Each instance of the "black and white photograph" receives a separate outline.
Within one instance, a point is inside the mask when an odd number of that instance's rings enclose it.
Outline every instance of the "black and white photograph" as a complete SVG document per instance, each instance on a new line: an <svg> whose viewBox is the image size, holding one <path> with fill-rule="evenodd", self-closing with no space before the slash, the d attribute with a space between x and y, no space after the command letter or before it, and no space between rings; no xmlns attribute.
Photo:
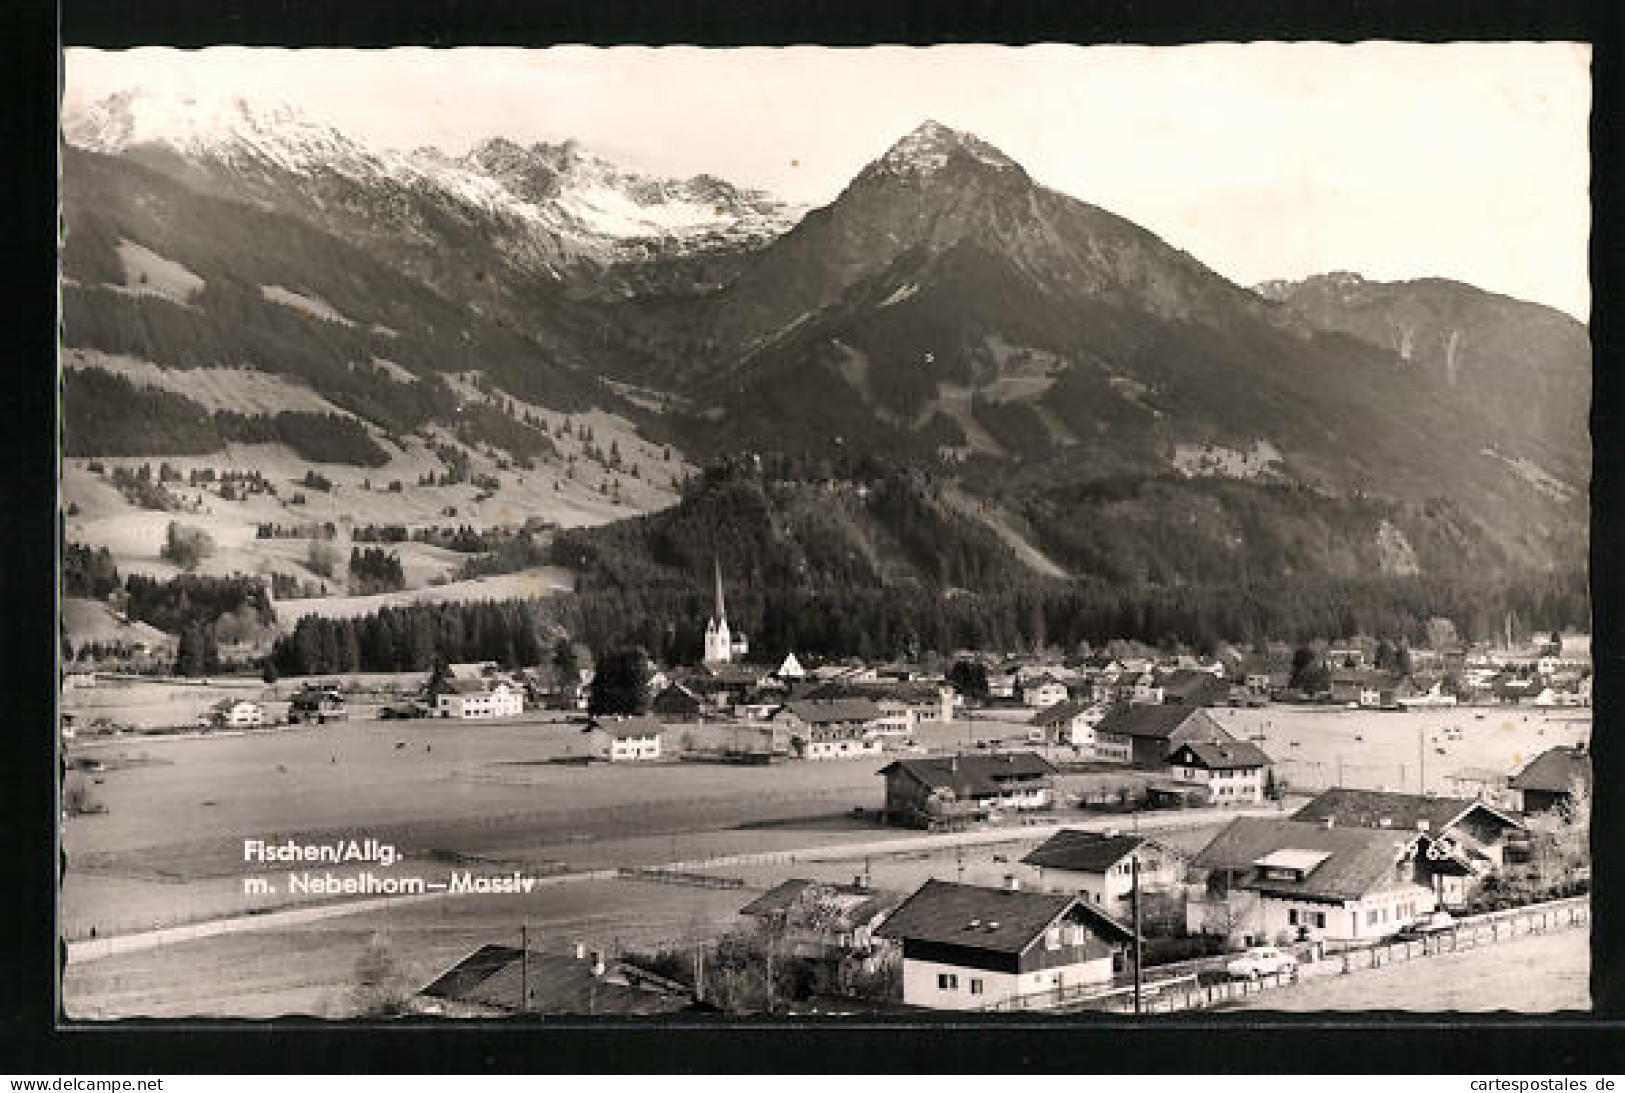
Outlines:
<svg viewBox="0 0 1625 1093"><path fill-rule="evenodd" d="M1181 1021L1212 1014L1591 1013L1591 46L1580 42L1110 45L64 49L59 154L58 1010L67 1023L313 1018L336 1022L895 1020L931 1017Z"/></svg>

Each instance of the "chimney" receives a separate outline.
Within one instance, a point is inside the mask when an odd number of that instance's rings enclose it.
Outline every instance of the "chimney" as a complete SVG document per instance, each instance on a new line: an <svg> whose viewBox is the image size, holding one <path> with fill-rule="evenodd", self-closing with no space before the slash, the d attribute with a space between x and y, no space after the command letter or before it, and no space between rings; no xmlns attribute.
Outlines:
<svg viewBox="0 0 1625 1093"><path fill-rule="evenodd" d="M1324 828L1329 831L1335 827L1335 816L1329 815L1324 818Z"/></svg>
<svg viewBox="0 0 1625 1093"><path fill-rule="evenodd" d="M1416 830L1419 832L1428 832L1430 829L1430 822L1425 819L1419 819L1416 823Z"/></svg>
<svg viewBox="0 0 1625 1093"><path fill-rule="evenodd" d="M601 950L594 950L592 954L593 963L592 966L592 973L594 977L602 977L607 969L604 954Z"/></svg>
<svg viewBox="0 0 1625 1093"><path fill-rule="evenodd" d="M587 956L587 951L585 943L577 942L575 946L575 958L578 960L585 960Z"/></svg>
<svg viewBox="0 0 1625 1093"><path fill-rule="evenodd" d="M853 888L859 890L863 890L867 888L866 877L862 874L854 875Z"/></svg>
<svg viewBox="0 0 1625 1093"><path fill-rule="evenodd" d="M1392 817L1384 816L1379 818L1378 825L1381 828L1390 828L1392 825Z"/></svg>
<svg viewBox="0 0 1625 1093"><path fill-rule="evenodd" d="M1020 882L1017 876L1013 873L1005 874L1004 881L1004 887L1006 891L1015 892L1020 890Z"/></svg>

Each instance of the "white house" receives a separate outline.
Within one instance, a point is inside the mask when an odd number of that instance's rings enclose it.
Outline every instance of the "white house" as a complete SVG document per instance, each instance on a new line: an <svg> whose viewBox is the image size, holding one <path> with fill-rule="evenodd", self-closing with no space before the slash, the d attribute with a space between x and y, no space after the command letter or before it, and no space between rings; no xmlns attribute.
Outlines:
<svg viewBox="0 0 1625 1093"><path fill-rule="evenodd" d="M1125 921L1130 916L1135 860L1139 861L1139 881L1142 895L1176 891L1184 881L1188 860L1184 853L1151 839L1137 835L1062 829L1021 860L1038 871L1041 888L1081 894L1088 902Z"/></svg>
<svg viewBox="0 0 1625 1093"><path fill-rule="evenodd" d="M647 715L620 717L596 717L582 732L590 736L593 755L611 762L623 762L656 760L661 757L664 726L658 719Z"/></svg>
<svg viewBox="0 0 1625 1093"><path fill-rule="evenodd" d="M1075 896L1024 891L1011 879L1005 889L929 880L890 915L875 934L901 942L903 954L903 1003L940 1010L1045 1009L1057 1004L1078 988L1110 984L1121 948L1134 939L1130 929Z"/></svg>
<svg viewBox="0 0 1625 1093"><path fill-rule="evenodd" d="M1096 743L1094 728L1105 715L1107 707L1069 700L1042 708L1029 722L1029 741L1055 746L1068 746L1092 752Z"/></svg>
<svg viewBox="0 0 1625 1093"><path fill-rule="evenodd" d="M1022 695L1024 704L1030 707L1045 708L1066 702L1070 694L1065 683L1047 675L1023 684Z"/></svg>
<svg viewBox="0 0 1625 1093"><path fill-rule="evenodd" d="M251 701L226 699L216 703L204 718L209 724L216 727L237 728L262 726L265 721L264 708L259 704Z"/></svg>
<svg viewBox="0 0 1625 1093"><path fill-rule="evenodd" d="M1264 799L1266 771L1271 764L1270 757L1254 744L1238 741L1194 741L1181 744L1167 759L1168 773L1178 781L1206 786L1210 803L1221 805L1244 805L1261 803Z"/></svg>
<svg viewBox="0 0 1625 1093"><path fill-rule="evenodd" d="M436 699L436 711L440 717L463 719L488 719L517 715L523 711L522 691L506 682L483 679L450 678L445 683L445 687Z"/></svg>
<svg viewBox="0 0 1625 1093"><path fill-rule="evenodd" d="M1329 819L1324 823L1245 817L1234 820L1192 860L1193 869L1206 875L1205 895L1187 901L1187 927L1193 932L1218 933L1248 944L1280 943L1290 940L1370 941L1388 937L1440 906L1438 877L1465 876L1473 871L1450 842L1419 831L1339 826Z"/></svg>

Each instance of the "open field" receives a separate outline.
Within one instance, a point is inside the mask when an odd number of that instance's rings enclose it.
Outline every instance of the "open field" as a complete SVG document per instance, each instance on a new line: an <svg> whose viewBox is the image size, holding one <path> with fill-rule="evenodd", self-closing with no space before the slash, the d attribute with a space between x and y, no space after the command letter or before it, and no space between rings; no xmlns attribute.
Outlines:
<svg viewBox="0 0 1625 1093"><path fill-rule="evenodd" d="M574 575L567 569L549 566L469 580L449 581L439 586L364 596L343 596L276 601L274 605L278 620L286 627L309 615L331 618L358 617L374 613L388 607L398 607L413 603L425 603L536 598L574 589Z"/></svg>
<svg viewBox="0 0 1625 1093"><path fill-rule="evenodd" d="M1292 786L1311 793L1334 784L1415 793L1423 784L1428 792L1447 796L1458 791L1450 776L1466 768L1485 768L1511 774L1549 747L1589 740L1592 725L1589 709L1555 710L1524 706L1458 707L1405 712L1359 711L1329 707L1275 706L1256 709L1219 708L1209 711L1218 723L1239 739L1256 741L1277 763L1276 775Z"/></svg>
<svg viewBox="0 0 1625 1093"><path fill-rule="evenodd" d="M744 880L743 889L710 889L624 880L586 880L544 887L529 895L465 896L396 905L283 928L251 930L69 964L63 983L69 1014L80 1017L224 1015L264 1018L295 1012L342 1017L356 959L374 933L387 937L407 980L416 987L480 943L514 942L522 922L534 948L562 953L578 942L614 952L701 940L742 924L736 910L789 875L844 882L865 871L876 886L906 893L929 877L997 882L1007 868L993 857L1019 857L1038 840L1030 837L966 850L963 858L952 848L898 853L852 853L828 860L718 867L707 871ZM1160 838L1188 848L1203 844L1224 818L1157 816L1156 822L1178 825ZM820 836L846 844L880 835L793 823L775 834L790 846L805 847ZM690 853L690 839L685 836L679 853ZM720 849L710 838L702 838L707 850ZM918 833L892 832L893 837L913 838ZM234 969L231 977L218 974L222 966Z"/></svg>
<svg viewBox="0 0 1625 1093"><path fill-rule="evenodd" d="M1286 1011L1353 1011L1379 1009L1429 1011L1550 1013L1565 1010L1590 1011L1590 937L1586 929L1570 929L1525 937L1500 944L1404 962L1351 975L1314 979L1297 986L1255 994L1237 1008Z"/></svg>
<svg viewBox="0 0 1625 1093"><path fill-rule="evenodd" d="M69 865L60 912L65 938L101 937L265 910L312 896L244 894L241 878L254 870L279 880L289 866L249 866L242 861L242 839L314 841L370 837L396 844L406 861L377 873L441 877L452 868L539 875L881 842L918 834L881 828L852 810L880 806L884 789L875 772L892 756L754 767L680 763L579 767L547 762L580 748L578 723L536 720L522 723L354 722L280 732L162 739L122 738L73 751L147 760L126 766L110 763L96 789L110 813L71 819L63 830ZM66 984L77 1011L88 1015L342 1012L342 991L356 954L374 929L388 933L408 970L425 978L478 943L507 937L523 921L558 944L650 942L722 929L751 893L795 874L840 882L866 871L876 886L908 891L929 876L994 884L1011 872L1031 886L1043 880L1018 862L1036 835L991 847L863 853L831 860L740 864L710 870L743 880L747 889L714 891L628 881L583 881L556 885L522 896L461 896L108 957L71 969ZM1263 732L1272 755L1296 739L1303 769L1342 758L1346 772L1400 761L1415 748L1415 733L1460 728L1462 738L1429 771L1430 786L1456 765L1489 766L1540 745L1584 737L1588 724L1530 711L1439 711L1423 715L1272 709L1216 713L1240 737ZM941 750L1024 733L1022 713L921 727L922 747ZM1183 828L1160 837L1192 851L1205 843L1222 818L1164 813L1142 821ZM1133 829L1136 818L1062 813L1044 819ZM1064 777L1062 793L1094 792L1123 773ZM263 990L225 984L255 982L249 970L274 966ZM352 877L364 866L310 868ZM399 678L369 681L386 690Z"/></svg>
<svg viewBox="0 0 1625 1093"><path fill-rule="evenodd" d="M258 523L296 525L332 523L338 528L341 557L349 556L349 528L355 525L517 527L534 517L566 527L596 525L668 507L676 501L675 483L695 469L678 454L642 438L628 420L600 410L567 416L509 398L494 399L476 390L473 372L447 378L462 399L530 413L548 428L559 455L540 457L529 471L514 465L490 445L466 445L443 426L426 426L420 434L391 438L372 426L368 431L390 457L384 466L366 467L310 462L282 444L228 444L222 452L196 456L72 458L62 461L61 495L72 513L64 519L66 540L110 550L120 571L170 578L179 570L158 555L171 520L207 530L218 546L198 571L210 575L283 573L320 584L305 564L308 541L256 538ZM343 413L314 392L289 378L241 369L166 370L138 359L74 350L66 364L72 368L104 367L143 385L162 387L195 399L207 408L252 413L272 408ZM173 513L139 509L110 484L113 468L158 467L167 462L184 480L165 487L192 511ZM400 552L409 590L427 588L433 580L454 577L466 556L407 542L389 547ZM184 484L193 470L259 472L277 488L278 496L255 494L227 501L214 489ZM467 454L470 476L495 478L501 487L491 492L469 481L443 486L418 484L423 477L441 475L448 469L430 445L435 443L451 443ZM619 454L620 470L611 470L588 456L589 448ZM301 481L312 468L333 483L330 491L302 487ZM484 589L449 587L437 596L489 595ZM90 463L99 463L107 474L92 473ZM343 574L328 587L343 589ZM608 492L618 484L619 502Z"/></svg>

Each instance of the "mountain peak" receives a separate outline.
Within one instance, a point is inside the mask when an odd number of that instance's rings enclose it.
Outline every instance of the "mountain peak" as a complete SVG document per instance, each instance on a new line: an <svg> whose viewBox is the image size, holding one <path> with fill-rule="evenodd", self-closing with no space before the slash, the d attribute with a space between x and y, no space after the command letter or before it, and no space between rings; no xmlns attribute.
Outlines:
<svg viewBox="0 0 1625 1093"><path fill-rule="evenodd" d="M924 175L932 174L946 166L956 157L968 158L988 167L1000 170L1021 170L1018 164L996 148L970 133L953 129L929 118L895 143L878 162L880 166L894 173Z"/></svg>

